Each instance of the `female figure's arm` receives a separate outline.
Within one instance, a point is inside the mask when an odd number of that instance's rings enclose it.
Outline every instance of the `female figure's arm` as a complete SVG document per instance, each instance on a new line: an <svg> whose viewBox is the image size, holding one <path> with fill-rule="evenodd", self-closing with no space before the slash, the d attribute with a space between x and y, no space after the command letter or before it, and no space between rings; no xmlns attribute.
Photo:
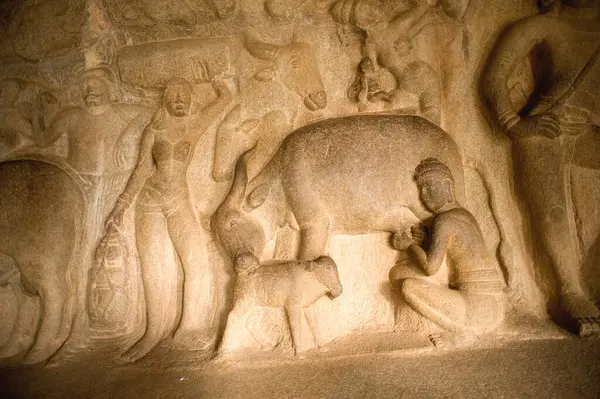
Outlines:
<svg viewBox="0 0 600 399"><path fill-rule="evenodd" d="M216 78L210 81L214 89L217 94L217 98L204 108L198 111L194 117L195 118L193 128L197 132L202 133L206 131L227 108L233 102L233 94L229 87L223 80Z"/></svg>
<svg viewBox="0 0 600 399"><path fill-rule="evenodd" d="M118 199L115 207L107 219L106 226L112 224L116 226L121 226L124 214L129 208L134 201L137 195L146 181L152 173L153 169L153 164L152 151L155 133L151 123L144 131L142 136L137 164L129 179L125 189Z"/></svg>

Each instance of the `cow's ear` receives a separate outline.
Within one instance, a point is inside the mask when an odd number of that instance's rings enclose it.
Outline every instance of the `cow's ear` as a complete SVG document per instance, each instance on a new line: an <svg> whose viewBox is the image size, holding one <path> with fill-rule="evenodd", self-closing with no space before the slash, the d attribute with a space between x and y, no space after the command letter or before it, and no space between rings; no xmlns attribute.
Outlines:
<svg viewBox="0 0 600 399"><path fill-rule="evenodd" d="M276 72L274 68L270 66L263 69L254 75L254 79L264 82L268 81L272 81L275 77Z"/></svg>
<svg viewBox="0 0 600 399"><path fill-rule="evenodd" d="M246 202L244 206L247 210L251 210L256 208L260 206L264 203L270 192L271 186L267 184L262 184L252 191L252 192L247 198Z"/></svg>

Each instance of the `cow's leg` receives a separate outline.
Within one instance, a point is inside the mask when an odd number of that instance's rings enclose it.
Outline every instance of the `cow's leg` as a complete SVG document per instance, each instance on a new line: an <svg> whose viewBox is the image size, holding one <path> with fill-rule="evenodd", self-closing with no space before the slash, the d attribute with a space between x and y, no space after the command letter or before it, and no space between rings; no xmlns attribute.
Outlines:
<svg viewBox="0 0 600 399"><path fill-rule="evenodd" d="M70 290L65 277L61 278L47 278L50 276L45 276L46 280L42 282L38 292L40 296L40 322L34 344L29 350L23 360L23 364L34 364L45 360L57 352L66 340L70 332L72 324L72 310L70 304L72 300L72 290Z"/></svg>
<svg viewBox="0 0 600 399"><path fill-rule="evenodd" d="M285 306L286 313L288 320L292 341L294 348L294 352L297 356L300 351L301 343L302 343L301 336L301 318L302 308L295 304L290 304Z"/></svg>
<svg viewBox="0 0 600 399"><path fill-rule="evenodd" d="M218 349L218 356L220 356L232 352L232 345L234 348L238 347L235 342L240 335L239 329L244 328L249 313L253 306L253 301L249 300L252 298L247 298L249 301L242 300L235 303L228 315L224 334Z"/></svg>
<svg viewBox="0 0 600 399"><path fill-rule="evenodd" d="M15 295L17 308L17 316L15 322L8 339L0 349L0 358L6 358L15 355L28 349L32 344L29 330L33 327L36 331L38 320L32 320L33 313L37 313L36 305L37 299L25 293L18 285L18 274L13 280L9 282Z"/></svg>
<svg viewBox="0 0 600 399"><path fill-rule="evenodd" d="M311 217L311 222L308 224L300 224L300 241L299 260L313 260L320 256L325 255L329 234L329 227L330 223L328 217L315 212Z"/></svg>
<svg viewBox="0 0 600 399"><path fill-rule="evenodd" d="M315 340L315 343L318 349L322 351L326 351L327 349L321 346L323 341L320 332L316 318L313 305L304 308L304 314L309 327Z"/></svg>

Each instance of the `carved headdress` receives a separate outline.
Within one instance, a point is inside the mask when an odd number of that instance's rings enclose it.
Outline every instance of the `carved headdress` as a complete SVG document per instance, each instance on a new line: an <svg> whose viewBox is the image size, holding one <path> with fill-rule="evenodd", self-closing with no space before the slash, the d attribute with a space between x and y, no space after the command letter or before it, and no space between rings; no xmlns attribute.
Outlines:
<svg viewBox="0 0 600 399"><path fill-rule="evenodd" d="M415 170L415 179L420 186L428 176L436 175L439 179L448 181L452 184L454 184L454 179L450 170L446 165L437 159L432 157L422 160L418 165Z"/></svg>

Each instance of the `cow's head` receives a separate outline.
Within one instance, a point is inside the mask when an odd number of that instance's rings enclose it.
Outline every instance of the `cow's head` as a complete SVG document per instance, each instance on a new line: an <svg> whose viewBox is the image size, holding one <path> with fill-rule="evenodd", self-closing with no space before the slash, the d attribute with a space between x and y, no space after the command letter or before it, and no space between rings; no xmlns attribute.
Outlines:
<svg viewBox="0 0 600 399"><path fill-rule="evenodd" d="M293 41L289 45L281 46L257 41L246 36L245 45L250 54L263 60L270 61L272 65L257 73L256 78L260 80L269 80L278 75L282 83L290 90L295 92L302 97L305 105L311 111L325 108L327 104L327 96L323 86L313 49L309 44Z"/></svg>
<svg viewBox="0 0 600 399"><path fill-rule="evenodd" d="M261 188L255 190L246 199L246 189L248 181L247 172L247 163L253 154L253 148L240 157L236 165L233 181L229 192L212 217L211 224L212 230L233 260L243 253L260 254L265 245L265 233L259 221L247 211L262 205L269 191L263 193Z"/></svg>

